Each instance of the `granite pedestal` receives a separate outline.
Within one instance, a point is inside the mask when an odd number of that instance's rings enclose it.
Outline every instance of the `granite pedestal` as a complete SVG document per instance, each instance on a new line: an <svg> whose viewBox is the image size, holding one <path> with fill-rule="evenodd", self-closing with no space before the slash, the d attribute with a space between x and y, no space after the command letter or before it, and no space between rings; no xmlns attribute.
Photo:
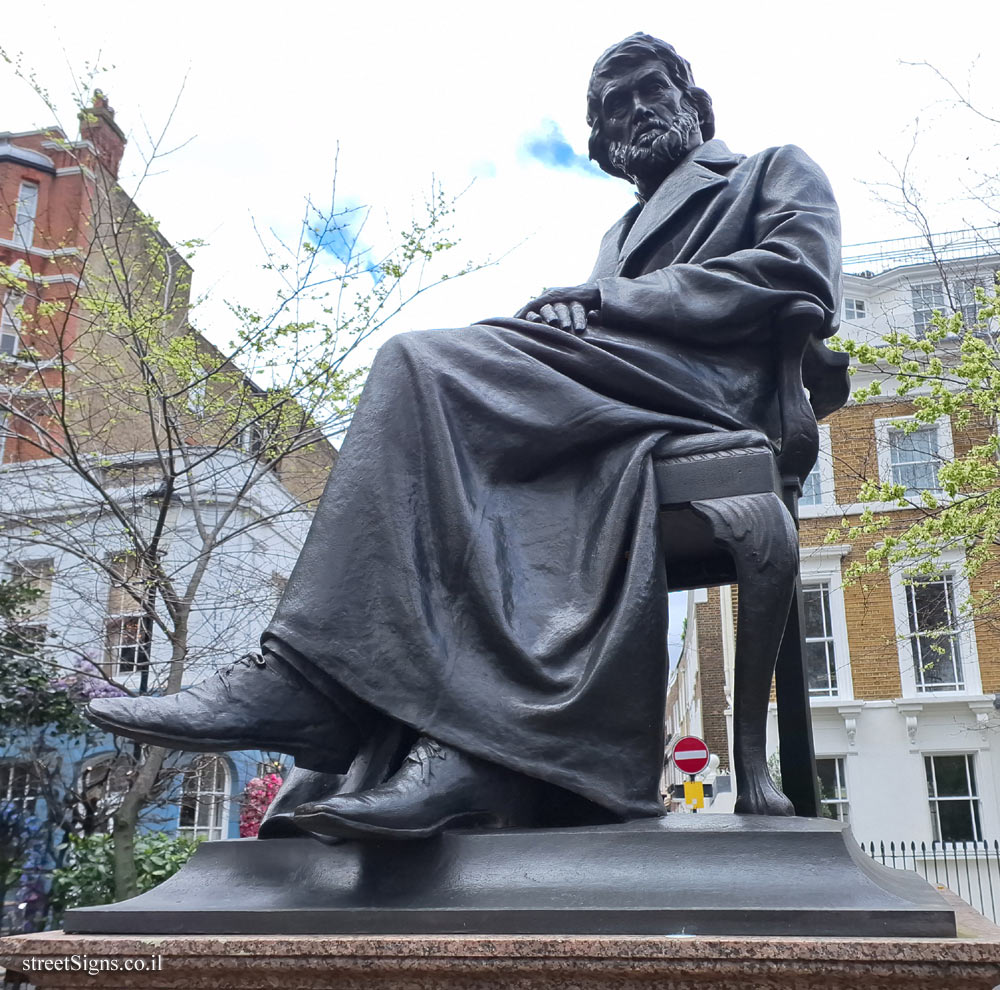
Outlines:
<svg viewBox="0 0 1000 990"><path fill-rule="evenodd" d="M262 990L268 988L307 990L819 990L991 990L1000 983L1000 932L990 924L964 926L959 914L959 938L948 939L590 936L373 936L359 937L337 936L88 936L47 933L0 940L0 963L24 968L28 958L34 968L25 974L39 990ZM71 967L73 956L90 964L115 961L122 968L125 959L160 960L157 971L98 971L95 976ZM46 959L54 966L47 972L39 968Z"/></svg>

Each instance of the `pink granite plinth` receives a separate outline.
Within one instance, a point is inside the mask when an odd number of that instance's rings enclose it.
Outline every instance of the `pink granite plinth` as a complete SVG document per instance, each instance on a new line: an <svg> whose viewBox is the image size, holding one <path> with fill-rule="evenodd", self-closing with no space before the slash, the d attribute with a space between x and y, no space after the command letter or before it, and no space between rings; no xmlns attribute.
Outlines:
<svg viewBox="0 0 1000 990"><path fill-rule="evenodd" d="M632 990L706 990L713 988L808 990L990 990L1000 984L1000 940L994 931L950 940L927 939L710 937L478 936L337 937L317 936L86 936L45 933L0 939L0 962L23 973L41 990L117 988L124 990L252 990L259 988L311 990ZM155 955L163 959L157 971L124 971L125 959L151 960ZM119 971L88 973L106 960L118 961ZM50 961L50 969L24 965L26 959Z"/></svg>

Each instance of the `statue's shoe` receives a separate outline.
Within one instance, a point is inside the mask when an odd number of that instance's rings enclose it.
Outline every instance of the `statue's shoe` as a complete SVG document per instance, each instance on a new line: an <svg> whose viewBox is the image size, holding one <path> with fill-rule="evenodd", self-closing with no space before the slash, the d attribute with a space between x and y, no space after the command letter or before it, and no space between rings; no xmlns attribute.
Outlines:
<svg viewBox="0 0 1000 990"><path fill-rule="evenodd" d="M297 766L329 773L342 773L348 768L360 745L360 730L335 703L320 692L287 663L272 655L248 654L185 691L161 697L107 698L91 700L85 714L98 727L142 743L174 749L201 752L255 749L280 752L294 758Z"/></svg>
<svg viewBox="0 0 1000 990"><path fill-rule="evenodd" d="M456 828L528 826L534 823L540 784L530 778L422 736L411 750L397 773L383 784L364 791L334 796L324 802L305 804L296 809L294 819L302 828L318 834L350 838L422 839Z"/></svg>

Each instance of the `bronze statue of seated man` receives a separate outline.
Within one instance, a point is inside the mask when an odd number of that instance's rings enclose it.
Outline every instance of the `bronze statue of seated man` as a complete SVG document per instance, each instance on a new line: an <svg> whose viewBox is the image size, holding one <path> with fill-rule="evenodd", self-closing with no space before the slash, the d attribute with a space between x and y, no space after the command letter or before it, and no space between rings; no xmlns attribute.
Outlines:
<svg viewBox="0 0 1000 990"><path fill-rule="evenodd" d="M824 313L816 345L836 327L840 294L840 240L837 208L824 173L798 148L776 147L746 158L714 139L712 103L670 44L636 33L605 52L595 65L588 91L591 156L604 170L635 184L638 202L605 234L591 278L579 286L551 289L509 318L490 319L466 328L400 334L381 347L298 561L258 653L175 696L94 700L89 711L97 725L142 742L191 751L261 749L292 755L298 767L324 774L326 793L294 810L295 822L308 831L342 836L425 837L450 827L564 824L623 820L664 814L658 788L664 749L667 589L651 453L663 437L750 430L777 437L775 311L805 300ZM791 814L791 805L769 779L761 751L747 756L754 785L736 806L745 813ZM760 705L740 716L763 727L767 690Z"/></svg>

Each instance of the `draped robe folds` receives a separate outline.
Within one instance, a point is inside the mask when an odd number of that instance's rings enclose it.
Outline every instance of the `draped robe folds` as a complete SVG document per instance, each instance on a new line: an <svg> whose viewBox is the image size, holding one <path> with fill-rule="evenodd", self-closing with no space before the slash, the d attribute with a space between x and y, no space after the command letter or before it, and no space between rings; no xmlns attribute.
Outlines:
<svg viewBox="0 0 1000 990"><path fill-rule="evenodd" d="M493 319L467 328L403 333L381 347L302 551L264 640L303 658L319 689L327 677L386 714L434 738L583 796L621 819L662 814L658 785L664 751L667 591L650 451L662 436L752 428L777 436L772 313L787 302L804 299L821 305L832 333L840 297L840 223L827 179L803 151L788 145L745 159L712 140L689 154L645 205L637 205L606 234L593 276L601 295L600 311L583 336L516 319Z"/></svg>

